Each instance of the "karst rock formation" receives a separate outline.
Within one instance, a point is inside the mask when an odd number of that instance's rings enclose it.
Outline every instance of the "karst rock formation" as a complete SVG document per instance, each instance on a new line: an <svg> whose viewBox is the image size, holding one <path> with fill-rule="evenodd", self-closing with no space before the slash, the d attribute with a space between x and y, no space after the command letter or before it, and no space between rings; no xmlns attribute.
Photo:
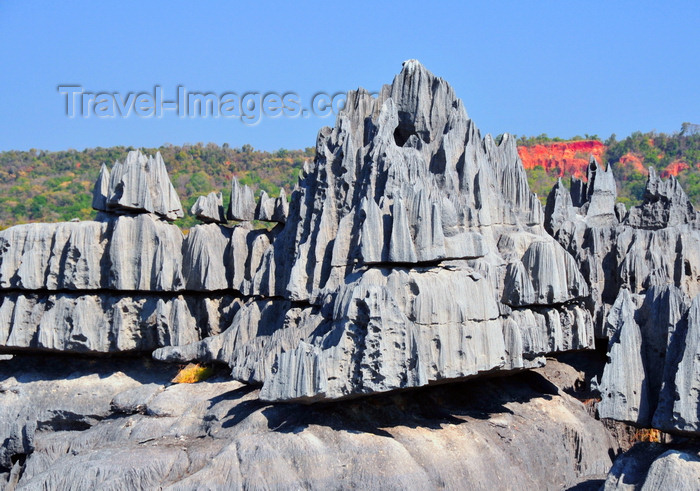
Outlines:
<svg viewBox="0 0 700 491"><path fill-rule="evenodd" d="M94 190L94 206L102 213L95 222L23 225L1 232L0 286L9 290L0 309L0 331L4 348L92 352L155 351L156 359L220 361L230 365L235 380L263 385L261 397L271 401L328 400L408 388L543 365L545 354L593 347L593 322L584 302L589 290L571 255L545 232L541 204L531 192L512 137L482 137L450 86L413 60L376 98L362 90L349 93L346 109L338 116L335 127L320 130L315 161L306 165L289 205L285 195L272 199L263 192L256 203L252 190L233 179L227 217L244 223L224 228L223 201L214 194L200 198L191 210L207 223L193 228L185 238L169 221L183 214L160 155L148 158L135 150L110 170L104 166ZM255 219L280 223L270 231L257 230L247 223Z"/></svg>
<svg viewBox="0 0 700 491"><path fill-rule="evenodd" d="M700 435L700 343L700 214L696 212L675 178L661 180L652 167L649 172L643 203L628 210L621 204L615 204L616 191L611 168L605 169L593 158L589 165L587 183L572 178L570 191L559 181L548 196L545 223L551 233L573 256L590 285L589 309L594 313L596 336L608 340L609 361L597 385L602 399L598 406L600 416L672 432Z"/></svg>
<svg viewBox="0 0 700 491"><path fill-rule="evenodd" d="M499 143L489 136L483 139L449 85L414 61L408 61L390 86L385 86L375 99L362 89L349 94L346 108L338 117L335 127L320 130L314 163L305 167L283 228L250 249L256 253L246 261L257 266L238 284L237 267L222 250L208 256L209 269L232 270L230 287L249 299L224 333L188 345L165 347L155 352L156 359L173 361L214 360L230 364L234 379L263 385L261 397L270 401L327 400L421 386L489 373L539 366L547 353L593 347L592 319L582 303L589 291L571 256L544 231L541 205L529 189L513 138L505 135ZM233 181L229 218L272 217L274 208L263 194L255 212L251 191ZM231 255L242 256L237 243L231 241Z"/></svg>
<svg viewBox="0 0 700 491"><path fill-rule="evenodd" d="M0 231L0 357L13 358L0 367L0 440L0 481L34 488L167 487L182 489L204 486L324 487L340 479L366 489L391 484L493 489L489 476L513 480L502 471L523 466L521 487L559 489L596 475L602 484L617 448L604 428L572 396L578 371L546 356L608 346L608 364L591 385L601 398L596 407L599 417L692 437L700 435L700 217L675 179L662 180L651 169L643 204L628 210L617 202L613 170L591 159L585 180L573 179L568 189L559 181L543 206L531 190L512 135L482 137L450 85L410 59L391 83L374 96L362 89L351 92L333 127L319 130L314 161L305 163L294 191L273 198L232 178L227 210L220 192L200 197L189 211L203 222L184 235L172 221L185 215L162 158L133 151L109 168L103 165L93 193L94 221L19 225ZM696 454L652 451L626 454L607 477L606 490L624 487L626 474L663 488L671 469L686 469L683 485L698 476ZM196 361L227 367L226 375L202 387L169 384L173 366ZM332 462L367 447L388 456L381 469L366 461L350 473ZM471 438L453 462L413 444ZM472 424L449 437L441 425ZM418 425L405 407L423 407ZM44 378L50 364L57 374L55 387ZM259 459L272 462L267 473L255 469ZM400 473L411 453L410 476ZM386 432L401 443L385 445ZM303 405L344 400L340 405ZM548 437L539 440L531 424Z"/></svg>

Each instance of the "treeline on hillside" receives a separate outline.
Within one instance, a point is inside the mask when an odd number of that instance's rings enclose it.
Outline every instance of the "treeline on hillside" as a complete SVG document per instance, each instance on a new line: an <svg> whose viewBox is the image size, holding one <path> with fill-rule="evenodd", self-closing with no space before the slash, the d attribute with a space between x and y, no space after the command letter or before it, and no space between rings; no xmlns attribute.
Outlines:
<svg viewBox="0 0 700 491"><path fill-rule="evenodd" d="M630 153L639 157L647 167L652 166L663 171L672 162L680 160L692 166L700 162L700 125L695 125L688 123L683 123L680 132L669 134L652 132L644 133L637 131L619 142L614 134L604 142L607 148L605 157L608 162L618 162L626 154Z"/></svg>
<svg viewBox="0 0 700 491"><path fill-rule="evenodd" d="M647 168L653 166L657 171L662 172L681 163L685 164L678 173L677 178L696 208L700 208L700 126L684 122L680 131L670 134L651 132L636 132L621 140L617 140L614 134L604 142L606 149L603 159L606 165L612 164L614 173L618 186L618 200L629 206L639 204L643 199L647 176L638 166L620 162L626 156L632 156L639 160L641 167ZM541 166L527 171L531 189L544 200L559 176L547 173ZM576 140L564 140L541 135L537 137L518 137L518 144L545 144L560 141L578 141ZM569 178L562 180L568 186Z"/></svg>
<svg viewBox="0 0 700 491"><path fill-rule="evenodd" d="M82 220L94 218L95 214L91 207L93 186L103 162L111 169L116 160L123 160L132 147L118 147L50 152L37 150L0 152L0 227L29 222L55 222L77 218ZM296 183L299 170L305 160L313 158L314 149L296 150L281 149L275 152L258 151L249 145L233 149L227 144L222 145L197 143L178 146L167 144L158 148L140 148L142 152L154 155L157 151L161 152L171 178L186 211L186 217L176 222L183 228L188 228L198 222L188 211L198 196L214 191L222 191L227 206L231 178L235 174L240 181L253 187L257 191L264 190L272 196L278 196L281 187L285 187L289 193Z"/></svg>
<svg viewBox="0 0 700 491"><path fill-rule="evenodd" d="M585 133L584 136L576 135L570 138L550 137L545 133L543 133L537 136L524 136L524 135L517 137L517 146L523 146L530 147L535 145L546 144L561 142L581 141L588 140L595 140L602 141L598 135L594 134L590 135Z"/></svg>
<svg viewBox="0 0 700 491"><path fill-rule="evenodd" d="M91 209L92 189L102 163L112 166L115 161L124 159L131 147L119 147L51 152L34 150L0 152L0 228L20 223L65 221L75 218L83 220L94 218L95 212ZM238 149L223 145L197 143L179 146L165 145L158 148L141 148L147 154L161 153L187 216L175 223L186 229L198 223L188 211L198 196L222 190L226 207L231 177L235 174L243 183L276 197L283 186L289 191L294 187L303 161L314 158L314 149L296 150L281 149L275 152L258 151L248 144ZM619 142L614 134L604 142L607 147L604 160L613 164L618 187L619 200L630 206L642 201L646 178L640 167L655 166L660 172L683 161L688 168L678 173L678 178L697 209L700 204L700 126L684 122L680 131L672 134L636 132ZM544 200L557 179L557 175L550 175L541 166L527 171L531 189ZM536 137L521 137L517 139L520 145L598 139L596 134L567 140L540 135ZM633 154L643 166L620 164L620 159ZM563 179L568 186L569 179Z"/></svg>

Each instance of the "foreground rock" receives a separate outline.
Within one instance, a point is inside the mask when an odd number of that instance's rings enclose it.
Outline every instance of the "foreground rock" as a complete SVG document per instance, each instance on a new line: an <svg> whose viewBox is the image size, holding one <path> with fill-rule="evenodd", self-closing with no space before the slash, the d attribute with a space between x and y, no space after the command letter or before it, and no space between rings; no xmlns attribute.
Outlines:
<svg viewBox="0 0 700 491"><path fill-rule="evenodd" d="M670 448L664 445L651 443L639 443L631 450L617 459L606 480L603 489L607 491L660 490L693 490L700 489L700 450L695 446L687 446L683 449Z"/></svg>
<svg viewBox="0 0 700 491"><path fill-rule="evenodd" d="M463 379L486 373L517 370L542 365L546 353L593 347L592 321L583 304L589 290L572 257L543 230L543 212L535 195L530 192L514 139L506 134L498 144L489 136L482 138L450 86L413 60L406 62L401 73L375 99L363 90L351 92L334 128L322 128L318 138L315 163L306 165L292 200L285 226L264 251L247 293L262 298L243 307L225 334L193 345L160 349L153 355L160 360L185 361L196 359L228 363L236 379L250 383L262 383L261 398L273 401L314 401L336 399ZM241 219L252 217L271 219L272 199L263 194L254 213L249 189L233 180L230 216Z"/></svg>
<svg viewBox="0 0 700 491"><path fill-rule="evenodd" d="M529 373L513 377L438 387L362 401L315 406L273 405L259 401L257 390L222 377L195 384L170 385L175 369L139 359L105 360L98 365L88 360L23 356L0 364L0 438L10 442L0 463L0 478L18 480L18 489L141 489L332 488L387 489L412 488L491 489L495 486L512 489L562 489L590 479L602 479L611 465L609 452L614 451L602 424L591 419L581 403L560 391L539 374ZM9 421L17 428L14 432L6 426Z"/></svg>
<svg viewBox="0 0 700 491"><path fill-rule="evenodd" d="M700 219L674 177L664 181L651 168L643 203L627 211L614 203L614 183L611 169L603 170L593 159L589 167L587 184L573 179L570 193L559 181L548 197L545 223L551 233L576 259L590 283L589 307L594 313L597 337L609 339L609 362L600 379L594 382L603 398L598 406L599 416L671 432L700 434L700 414L698 410L700 383L700 344L697 339L700 328Z"/></svg>

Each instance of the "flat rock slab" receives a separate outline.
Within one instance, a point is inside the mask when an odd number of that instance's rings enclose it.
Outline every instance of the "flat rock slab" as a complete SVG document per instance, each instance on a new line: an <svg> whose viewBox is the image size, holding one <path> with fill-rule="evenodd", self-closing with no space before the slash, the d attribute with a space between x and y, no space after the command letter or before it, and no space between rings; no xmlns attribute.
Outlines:
<svg viewBox="0 0 700 491"><path fill-rule="evenodd" d="M0 378L17 389L17 393L0 392L0 414L6 415L7 397L17 397L20 404L35 406L38 415L53 413L70 403L62 398L37 398L34 388L50 384L57 394L76 393L76 383L88 389L88 380L100 379L99 397L85 397L84 403L70 405L75 415L100 414L84 427L65 432L44 424L39 416L23 428L33 430L31 446L26 448L18 485L23 489L102 489L108 486L121 489L247 488L252 487L325 489L339 486L366 489L408 488L493 489L494 484L511 489L561 489L609 470L611 443L601 423L590 418L581 403L558 390L539 374L529 373L511 377L422 389L416 392L380 396L370 399L309 407L292 404L275 405L259 401L257 389L215 377L213 381L169 386L175 368L139 359L94 361L19 356L0 365ZM109 402L128 399L143 402L147 410L128 415ZM0 476L10 479L10 469L7 465ZM156 408L169 408L167 415Z"/></svg>

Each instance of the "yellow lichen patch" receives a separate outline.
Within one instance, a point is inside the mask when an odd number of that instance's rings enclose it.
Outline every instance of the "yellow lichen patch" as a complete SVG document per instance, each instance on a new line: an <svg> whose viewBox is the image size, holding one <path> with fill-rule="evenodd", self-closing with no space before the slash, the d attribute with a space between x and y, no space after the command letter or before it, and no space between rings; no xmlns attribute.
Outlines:
<svg viewBox="0 0 700 491"><path fill-rule="evenodd" d="M660 430L652 428L643 428L636 431L633 439L634 441L659 443L661 440L661 434Z"/></svg>
<svg viewBox="0 0 700 491"><path fill-rule="evenodd" d="M172 381L174 383L194 383L205 380L213 375L214 371L213 367L204 366L190 363L178 372L178 373Z"/></svg>

